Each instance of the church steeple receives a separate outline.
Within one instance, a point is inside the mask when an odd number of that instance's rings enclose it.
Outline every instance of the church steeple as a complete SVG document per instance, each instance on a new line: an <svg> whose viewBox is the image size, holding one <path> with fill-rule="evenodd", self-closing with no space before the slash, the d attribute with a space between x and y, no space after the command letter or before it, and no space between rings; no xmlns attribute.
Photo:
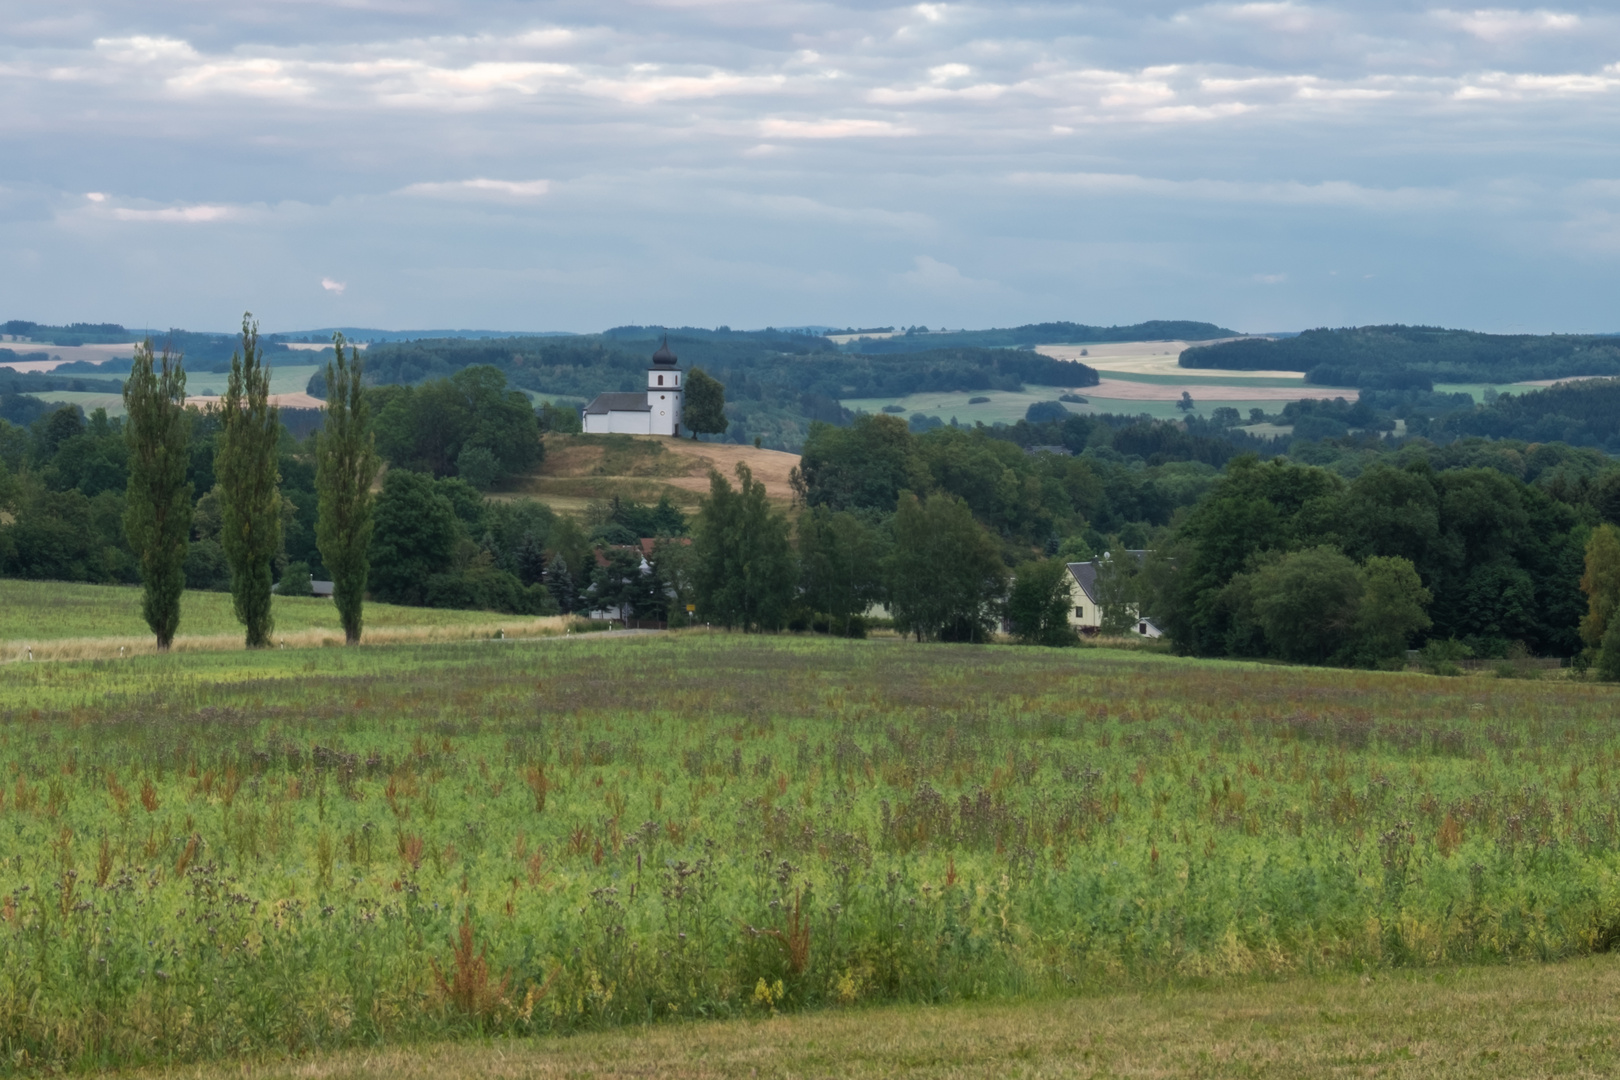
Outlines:
<svg viewBox="0 0 1620 1080"><path fill-rule="evenodd" d="M648 371L647 392L650 426L650 434L679 435L682 403L681 373L677 365L677 356L670 352L666 334L659 348L653 355L651 365Z"/></svg>

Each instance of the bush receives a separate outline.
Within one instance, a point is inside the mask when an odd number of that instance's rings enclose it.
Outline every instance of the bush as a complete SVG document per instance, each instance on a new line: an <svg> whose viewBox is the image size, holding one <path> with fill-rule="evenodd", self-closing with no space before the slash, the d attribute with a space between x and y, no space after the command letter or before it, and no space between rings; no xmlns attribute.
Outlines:
<svg viewBox="0 0 1620 1080"><path fill-rule="evenodd" d="M1433 675L1448 676L1457 676L1463 674L1458 662L1473 656L1473 650L1466 644L1455 639L1444 640L1432 639L1423 648L1420 655L1420 661L1424 669Z"/></svg>
<svg viewBox="0 0 1620 1080"><path fill-rule="evenodd" d="M896 404L890 404L882 407L883 413L896 414L904 413L905 409L901 406Z"/></svg>
<svg viewBox="0 0 1620 1080"><path fill-rule="evenodd" d="M992 400L986 396L974 396L969 398L968 403L969 405L989 403Z"/></svg>
<svg viewBox="0 0 1620 1080"><path fill-rule="evenodd" d="M290 562L284 571L276 591L279 595L287 596L310 597L314 595L311 571L307 562Z"/></svg>
<svg viewBox="0 0 1620 1080"><path fill-rule="evenodd" d="M456 573L443 573L429 576L426 588L426 605L432 607L495 611L509 614L530 615L557 614L557 605L550 592L541 585L524 586L514 575L502 570L479 566Z"/></svg>

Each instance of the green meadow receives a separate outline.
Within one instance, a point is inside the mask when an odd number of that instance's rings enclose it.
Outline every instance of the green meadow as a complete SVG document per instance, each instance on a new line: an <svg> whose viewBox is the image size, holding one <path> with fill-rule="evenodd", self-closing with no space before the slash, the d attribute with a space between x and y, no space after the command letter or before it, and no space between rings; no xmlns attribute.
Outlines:
<svg viewBox="0 0 1620 1080"><path fill-rule="evenodd" d="M0 1061L7 1069L92 1068L407 1047L435 1039L539 1036L723 1018L745 1021L896 1005L975 1006L1113 995L1355 980L1582 958L1620 942L1620 750L1613 688L1579 681L1436 677L1194 661L1116 650L950 646L693 633L193 654L0 666Z"/></svg>
<svg viewBox="0 0 1620 1080"><path fill-rule="evenodd" d="M104 653L109 639L129 639L129 646L147 647L151 636L141 614L141 588L0 578L0 659L11 659L24 647L58 642L70 650L76 644ZM502 616L488 612L421 608L372 603L365 606L365 626L380 637L408 630L465 630L487 634L502 626ZM179 645L202 645L204 638L242 638L242 628L235 618L229 593L189 590L183 594ZM321 635L343 636L336 610L330 599L282 597L272 599L277 636L317 643ZM515 628L537 622L525 617L505 617L505 625Z"/></svg>

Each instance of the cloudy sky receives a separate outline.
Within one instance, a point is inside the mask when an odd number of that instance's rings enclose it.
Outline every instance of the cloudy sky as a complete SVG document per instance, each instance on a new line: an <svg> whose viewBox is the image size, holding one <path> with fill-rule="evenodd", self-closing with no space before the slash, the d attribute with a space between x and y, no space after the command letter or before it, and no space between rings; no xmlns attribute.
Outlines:
<svg viewBox="0 0 1620 1080"><path fill-rule="evenodd" d="M1202 318L1251 332L1397 320L1518 331L1620 331L1620 18L1613 3L1482 9L1395 2L885 4L748 0L542 2L422 0L0 0L0 317L226 329L250 306L269 330L328 325L590 330L623 323L990 326L1058 318L1109 324L1151 318Z"/></svg>

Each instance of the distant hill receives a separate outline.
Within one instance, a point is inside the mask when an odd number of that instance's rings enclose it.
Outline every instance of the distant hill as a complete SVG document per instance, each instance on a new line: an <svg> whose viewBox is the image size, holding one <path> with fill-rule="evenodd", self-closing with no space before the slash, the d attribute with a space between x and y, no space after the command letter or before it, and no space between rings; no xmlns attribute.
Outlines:
<svg viewBox="0 0 1620 1080"><path fill-rule="evenodd" d="M567 337L573 334L567 331L532 331L448 329L406 330L397 331L357 327L330 327L318 329L277 332L266 336L267 340L279 342L330 344L334 333L341 332L348 341L359 343L401 342L425 339L476 339L538 337Z"/></svg>
<svg viewBox="0 0 1620 1080"><path fill-rule="evenodd" d="M684 367L700 366L726 384L731 439L748 444L757 435L771 449L797 450L813 421L847 422L851 415L839 404L842 398L899 397L918 392L1020 390L1027 384L1067 388L1097 385L1098 374L1088 366L1017 349L952 346L889 354L850 353L816 334L775 330L747 331L620 327L601 334L550 338L442 339L376 344L366 351L366 378L378 384L412 384L449 375L472 364L488 364L503 371L511 384L543 397L584 401L604 391L632 392L644 388L647 360L665 338ZM324 398L324 375L318 372L310 381L308 393Z"/></svg>
<svg viewBox="0 0 1620 1080"><path fill-rule="evenodd" d="M1156 320L1125 326L1102 327L1068 322L1048 322L1003 329L969 330L941 333L922 328L892 337L859 339L845 346L849 351L873 354L916 352L955 347L1012 348L1050 344L1093 344L1147 341L1201 341L1237 336L1237 332L1211 323L1179 320Z"/></svg>
<svg viewBox="0 0 1620 1080"><path fill-rule="evenodd" d="M0 324L0 335L12 336L64 346L74 346L88 344L116 344L137 340L137 333L147 333L129 330L117 323L75 323L64 325L48 325L25 320L10 320Z"/></svg>
<svg viewBox="0 0 1620 1080"><path fill-rule="evenodd" d="M1251 338L1188 349L1181 354L1180 365L1190 368L1302 371L1310 383L1328 386L1353 386L1365 389L1431 389L1434 383L1504 383L1589 376L1620 375L1620 339L1607 335L1498 335L1433 327L1392 325L1310 330L1283 340Z"/></svg>

